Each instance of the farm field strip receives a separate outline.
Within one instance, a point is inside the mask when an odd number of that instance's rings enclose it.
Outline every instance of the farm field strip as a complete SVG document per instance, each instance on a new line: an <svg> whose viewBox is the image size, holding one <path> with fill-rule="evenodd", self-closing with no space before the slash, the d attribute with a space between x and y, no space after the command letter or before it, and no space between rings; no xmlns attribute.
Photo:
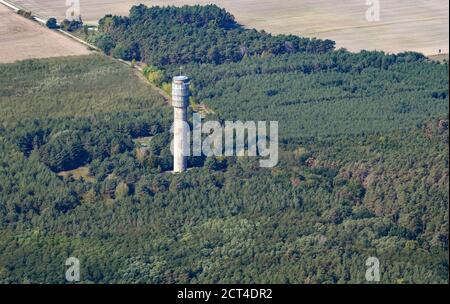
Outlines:
<svg viewBox="0 0 450 304"><path fill-rule="evenodd" d="M20 60L35 58L44 58L64 56L83 55L92 53L85 46L76 42L69 38L48 29L35 22L22 17L18 15L4 5L0 5L0 63L8 63Z"/></svg>

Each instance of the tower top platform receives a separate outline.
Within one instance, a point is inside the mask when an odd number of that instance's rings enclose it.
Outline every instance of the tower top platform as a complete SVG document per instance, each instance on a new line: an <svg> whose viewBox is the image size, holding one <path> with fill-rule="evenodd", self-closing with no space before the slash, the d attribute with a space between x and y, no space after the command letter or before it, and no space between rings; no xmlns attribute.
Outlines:
<svg viewBox="0 0 450 304"><path fill-rule="evenodd" d="M189 77L185 76L177 76L173 77L173 82L176 83L184 83L189 82Z"/></svg>

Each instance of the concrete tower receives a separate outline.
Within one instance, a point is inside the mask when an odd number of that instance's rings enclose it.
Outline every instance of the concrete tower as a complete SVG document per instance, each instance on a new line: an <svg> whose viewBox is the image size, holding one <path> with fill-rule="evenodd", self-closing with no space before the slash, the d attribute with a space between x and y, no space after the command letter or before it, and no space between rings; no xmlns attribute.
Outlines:
<svg viewBox="0 0 450 304"><path fill-rule="evenodd" d="M185 76L177 76L173 78L172 89L172 105L174 108L174 122L173 126L174 136L173 146L174 162L174 172L182 172L186 170L187 166L187 156L183 152L188 150L189 144L190 146L189 138L185 135L188 130L184 130L187 123L187 110L189 99L189 78Z"/></svg>

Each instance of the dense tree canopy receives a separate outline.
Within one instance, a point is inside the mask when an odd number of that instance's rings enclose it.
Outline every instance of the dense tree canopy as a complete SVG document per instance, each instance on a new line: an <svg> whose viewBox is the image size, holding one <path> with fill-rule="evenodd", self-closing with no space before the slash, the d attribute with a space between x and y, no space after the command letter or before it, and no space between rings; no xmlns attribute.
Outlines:
<svg viewBox="0 0 450 304"><path fill-rule="evenodd" d="M231 61L238 61L245 57L277 55L287 53L305 52L310 53L325 53L334 49L334 42L330 40L309 39L291 35L281 35L273 36L267 33L242 28L228 12L214 5L201 6L167 7L153 7L147 8L144 4L132 8L128 17L106 16L99 21L99 33L93 41L108 54L127 60L136 59L161 67L171 64L200 63L213 63L218 64Z"/></svg>
<svg viewBox="0 0 450 304"><path fill-rule="evenodd" d="M365 283L366 258L373 255L380 259L382 283L448 283L448 209L449 195L448 154L448 65L431 63L421 54L409 53L390 55L379 52L350 53L344 50L333 51L333 43L290 36L272 36L266 33L242 29L230 14L216 7L151 8L133 7L129 17L107 16L100 21L100 32L91 36L105 52L126 59L142 59L150 65L143 70L147 80L170 89L166 83L182 64L192 80L192 104L206 104L213 119L278 120L280 127L280 162L274 169L259 168L257 159L244 157L189 158L190 170L182 174L171 174L170 132L171 112L160 96L128 68L102 55L29 61L0 65L0 283L64 283L65 261L70 255L80 259L82 283Z"/></svg>
<svg viewBox="0 0 450 304"><path fill-rule="evenodd" d="M439 119L448 111L448 66L426 63L422 55L411 53L392 55L376 52L362 52L355 55L345 51L338 51L322 55L295 54L276 56L266 59L259 58L247 59L240 62L219 65L193 64L184 66L184 70L192 79L193 96L196 101L206 103L221 119L262 121L275 120L279 121L283 140L296 140L303 137L376 132L411 128L424 123L430 118ZM166 75L173 75L176 71L176 67L167 67Z"/></svg>

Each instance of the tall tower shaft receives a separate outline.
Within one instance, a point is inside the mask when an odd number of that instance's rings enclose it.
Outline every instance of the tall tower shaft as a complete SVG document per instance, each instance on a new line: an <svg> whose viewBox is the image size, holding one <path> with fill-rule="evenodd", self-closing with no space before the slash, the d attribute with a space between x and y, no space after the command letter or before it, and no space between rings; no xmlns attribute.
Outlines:
<svg viewBox="0 0 450 304"><path fill-rule="evenodd" d="M185 152L187 151L190 144L189 137L185 134L189 131L185 129L187 125L187 109L189 101L189 78L185 76L177 76L173 78L172 87L172 105L174 109L174 122L173 126L174 134L173 148L174 160L174 172L184 172L187 168L187 156Z"/></svg>

